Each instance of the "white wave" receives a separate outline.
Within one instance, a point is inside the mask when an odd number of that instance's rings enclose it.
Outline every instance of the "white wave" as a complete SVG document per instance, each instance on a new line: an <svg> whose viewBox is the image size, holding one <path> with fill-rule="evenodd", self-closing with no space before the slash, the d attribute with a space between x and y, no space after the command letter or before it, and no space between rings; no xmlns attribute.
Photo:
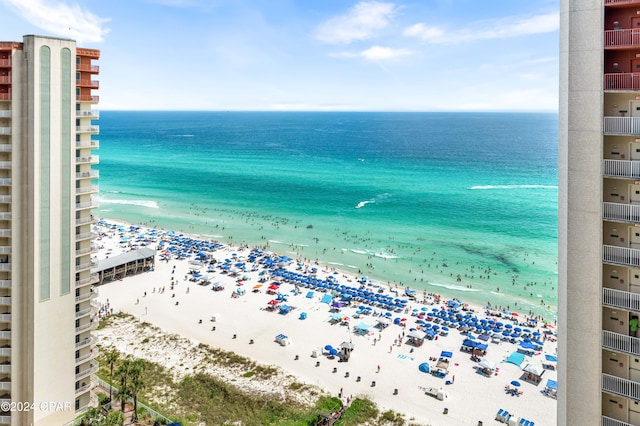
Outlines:
<svg viewBox="0 0 640 426"><path fill-rule="evenodd" d="M451 290L467 292L477 292L481 290L477 289L469 288L453 284L447 284L441 283L429 282L429 284L433 286L446 288Z"/></svg>
<svg viewBox="0 0 640 426"><path fill-rule="evenodd" d="M158 209L159 207L158 203L154 201L144 200L135 200L113 199L107 199L99 197L95 197L99 204L113 204L130 205L146 207Z"/></svg>
<svg viewBox="0 0 640 426"><path fill-rule="evenodd" d="M284 242L276 240L268 240L268 242L276 244L285 244Z"/></svg>
<svg viewBox="0 0 640 426"><path fill-rule="evenodd" d="M327 262L328 264L333 265L344 266L344 264L343 263L335 262Z"/></svg>
<svg viewBox="0 0 640 426"><path fill-rule="evenodd" d="M373 256L387 259L395 259L399 258L399 256L387 254L385 253L378 252L373 254L375 255Z"/></svg>
<svg viewBox="0 0 640 426"><path fill-rule="evenodd" d="M354 265L348 265L350 264L346 265L348 267L352 269L359 269L359 267Z"/></svg>
<svg viewBox="0 0 640 426"><path fill-rule="evenodd" d="M558 185L546 185L524 184L519 185L481 185L468 187L467 189L472 190L484 190L505 189L558 189Z"/></svg>
<svg viewBox="0 0 640 426"><path fill-rule="evenodd" d="M375 200L371 199L372 200L363 201L359 202L355 207L357 209L358 209L365 206L367 204L371 203L375 203Z"/></svg>
<svg viewBox="0 0 640 426"><path fill-rule="evenodd" d="M364 250L352 249L351 248L351 252L358 254L368 254L368 252Z"/></svg>

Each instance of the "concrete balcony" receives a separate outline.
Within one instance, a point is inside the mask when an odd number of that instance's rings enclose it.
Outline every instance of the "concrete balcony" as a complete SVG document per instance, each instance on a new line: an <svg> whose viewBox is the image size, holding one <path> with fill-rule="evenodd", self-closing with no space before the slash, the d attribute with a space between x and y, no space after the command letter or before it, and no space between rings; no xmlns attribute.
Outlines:
<svg viewBox="0 0 640 426"><path fill-rule="evenodd" d="M86 156L76 157L76 164L95 164L99 163L99 156L95 155L91 155L93 156Z"/></svg>
<svg viewBox="0 0 640 426"><path fill-rule="evenodd" d="M11 212L0 212L0 220L11 220L12 218Z"/></svg>
<svg viewBox="0 0 640 426"><path fill-rule="evenodd" d="M0 203L5 203L10 204L12 201L12 196L10 195L0 195Z"/></svg>
<svg viewBox="0 0 640 426"><path fill-rule="evenodd" d="M95 273L91 273L89 277L82 278L76 281L76 288L97 283L99 280L99 274Z"/></svg>
<svg viewBox="0 0 640 426"><path fill-rule="evenodd" d="M89 224L97 223L98 220L92 215L91 215L77 219L75 223L77 227L78 226Z"/></svg>
<svg viewBox="0 0 640 426"><path fill-rule="evenodd" d="M11 372L11 364L7 362L8 363L4 363L0 364L0 373L5 374L10 374Z"/></svg>
<svg viewBox="0 0 640 426"><path fill-rule="evenodd" d="M0 390L11 390L11 381L8 379L0 381Z"/></svg>
<svg viewBox="0 0 640 426"><path fill-rule="evenodd" d="M12 152L12 146L11 144L3 143L5 144L0 144L0 152Z"/></svg>
<svg viewBox="0 0 640 426"><path fill-rule="evenodd" d="M94 268L98 266L98 263L95 261L91 261L82 264L76 265L76 272L78 272L89 269Z"/></svg>
<svg viewBox="0 0 640 426"><path fill-rule="evenodd" d="M0 297L0 306L9 306L10 308L12 300L10 296L3 296L5 297Z"/></svg>
<svg viewBox="0 0 640 426"><path fill-rule="evenodd" d="M76 205L76 210L80 210L97 208L98 206L97 202L96 201L92 199L90 202L78 203Z"/></svg>
<svg viewBox="0 0 640 426"><path fill-rule="evenodd" d="M0 118L11 118L12 116L12 111L10 110L0 110Z"/></svg>
<svg viewBox="0 0 640 426"><path fill-rule="evenodd" d="M620 378L619 377L603 373L602 376L602 390L611 394L618 395L638 401L640 401L640 383L626 379Z"/></svg>
<svg viewBox="0 0 640 426"><path fill-rule="evenodd" d="M0 331L0 339L10 340L11 338L11 333L13 333L9 330L5 331Z"/></svg>
<svg viewBox="0 0 640 426"><path fill-rule="evenodd" d="M11 271L12 269L11 263L7 262L0 262L0 271Z"/></svg>
<svg viewBox="0 0 640 426"><path fill-rule="evenodd" d="M0 425L10 425L11 423L11 416L9 415L3 415L1 416L0 417Z"/></svg>
<svg viewBox="0 0 640 426"><path fill-rule="evenodd" d="M96 185L90 185L86 186L76 187L76 195L87 194L94 193L98 193L100 188Z"/></svg>
<svg viewBox="0 0 640 426"><path fill-rule="evenodd" d="M82 333L82 332L95 329L95 326L96 328L98 323L97 321L93 321L75 328L75 333L77 334Z"/></svg>
<svg viewBox="0 0 640 426"><path fill-rule="evenodd" d="M98 149L99 147L99 140L98 140L90 139L92 140L81 141L77 141L76 144L76 148L81 149Z"/></svg>
<svg viewBox="0 0 640 426"><path fill-rule="evenodd" d="M611 264L635 267L640 267L640 250L623 247L604 245L603 248L603 262Z"/></svg>
<svg viewBox="0 0 640 426"><path fill-rule="evenodd" d="M0 161L0 169L12 169L12 162L10 161Z"/></svg>
<svg viewBox="0 0 640 426"><path fill-rule="evenodd" d="M76 173L76 179L95 179L99 178L99 171L97 170L93 170L92 168L92 170L81 172Z"/></svg>
<svg viewBox="0 0 640 426"><path fill-rule="evenodd" d="M10 313L2 313L4 314L0 314L0 322L4 322L11 323L12 319L12 314Z"/></svg>
<svg viewBox="0 0 640 426"><path fill-rule="evenodd" d="M99 126L95 125L88 125L86 126L76 126L76 132L79 133L99 133Z"/></svg>
<svg viewBox="0 0 640 426"><path fill-rule="evenodd" d="M0 347L0 355L10 357L11 355L11 347L9 347L3 346L5 347Z"/></svg>
<svg viewBox="0 0 640 426"><path fill-rule="evenodd" d="M10 280L0 280L0 288L12 288L12 281Z"/></svg>
<svg viewBox="0 0 640 426"><path fill-rule="evenodd" d="M98 103L99 101L99 96L89 95L76 95L76 100L80 102L85 102Z"/></svg>
<svg viewBox="0 0 640 426"><path fill-rule="evenodd" d="M75 318L78 319L89 315L92 313L94 308L93 307L89 307L76 312L75 314Z"/></svg>
<svg viewBox="0 0 640 426"><path fill-rule="evenodd" d="M76 303L82 302L82 301L96 298L99 294L97 289L94 289L91 291L76 297L75 300Z"/></svg>
<svg viewBox="0 0 640 426"><path fill-rule="evenodd" d="M90 352L84 355L80 356L75 359L75 363L76 365L86 361L94 358L98 355L99 351L97 347L93 347Z"/></svg>
<svg viewBox="0 0 640 426"><path fill-rule="evenodd" d="M0 186L11 186L12 184L12 179L10 178L0 178Z"/></svg>
<svg viewBox="0 0 640 426"><path fill-rule="evenodd" d="M81 371L75 375L75 377L76 381L81 379L92 374L95 374L98 370L98 364L96 363L91 363L89 368L86 369Z"/></svg>
<svg viewBox="0 0 640 426"><path fill-rule="evenodd" d="M97 110L93 109L89 110L76 110L76 117L79 118L85 117L86 118L93 118L98 119L100 114L101 113Z"/></svg>
<svg viewBox="0 0 640 426"><path fill-rule="evenodd" d="M89 239L93 239L98 238L99 235L94 232L88 232L86 233L76 234L75 238L76 242L77 242Z"/></svg>
<svg viewBox="0 0 640 426"><path fill-rule="evenodd" d="M12 128L10 127L0 127L0 135L11 135L12 133Z"/></svg>
<svg viewBox="0 0 640 426"><path fill-rule="evenodd" d="M78 349L91 345L97 342L97 338L93 336L91 336L80 341L75 344L75 348Z"/></svg>
<svg viewBox="0 0 640 426"><path fill-rule="evenodd" d="M76 86L87 87L93 89L99 89L99 81L95 80L85 79L77 79L76 82Z"/></svg>
<svg viewBox="0 0 640 426"><path fill-rule="evenodd" d="M640 135L640 117L612 117L604 117L604 133L610 135Z"/></svg>
<svg viewBox="0 0 640 426"><path fill-rule="evenodd" d="M89 391L93 389L96 385L93 381L90 381L90 382L86 384L83 386L78 387L75 391L76 395L78 395Z"/></svg>
<svg viewBox="0 0 640 426"><path fill-rule="evenodd" d="M627 335L609 331L603 329L602 340L602 344L603 348L621 353L638 357L640 354L640 339Z"/></svg>
<svg viewBox="0 0 640 426"><path fill-rule="evenodd" d="M99 250L98 246L92 244L90 247L86 247L78 250L76 250L76 257L89 254L97 253Z"/></svg>

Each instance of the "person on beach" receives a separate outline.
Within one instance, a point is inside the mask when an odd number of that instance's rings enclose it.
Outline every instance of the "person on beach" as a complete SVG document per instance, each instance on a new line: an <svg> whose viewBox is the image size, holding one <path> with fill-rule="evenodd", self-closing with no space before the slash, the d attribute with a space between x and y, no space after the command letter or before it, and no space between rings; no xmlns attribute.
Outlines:
<svg viewBox="0 0 640 426"><path fill-rule="evenodd" d="M638 316L633 316L629 322L629 324L630 336L635 337L637 337L638 327L639 329L639 323Z"/></svg>

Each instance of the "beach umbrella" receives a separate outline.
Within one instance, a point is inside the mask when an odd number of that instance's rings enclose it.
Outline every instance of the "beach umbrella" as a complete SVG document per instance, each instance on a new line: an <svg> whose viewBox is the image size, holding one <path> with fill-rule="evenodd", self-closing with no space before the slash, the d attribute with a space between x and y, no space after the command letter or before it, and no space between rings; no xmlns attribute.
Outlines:
<svg viewBox="0 0 640 426"><path fill-rule="evenodd" d="M518 387L521 385L520 382L519 382L515 380L514 380L509 383L512 385Z"/></svg>
<svg viewBox="0 0 640 426"><path fill-rule="evenodd" d="M511 329L514 327L510 324L506 324L505 327L507 329Z"/></svg>
<svg viewBox="0 0 640 426"><path fill-rule="evenodd" d="M419 366L419 371L423 372L424 373L428 373L430 372L430 368L429 364L425 362L426 363L421 363Z"/></svg>

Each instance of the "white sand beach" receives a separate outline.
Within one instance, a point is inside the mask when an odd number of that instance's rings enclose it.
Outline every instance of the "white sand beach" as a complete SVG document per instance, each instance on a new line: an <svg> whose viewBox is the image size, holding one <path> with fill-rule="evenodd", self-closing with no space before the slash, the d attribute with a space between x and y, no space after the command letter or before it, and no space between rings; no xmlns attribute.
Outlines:
<svg viewBox="0 0 640 426"><path fill-rule="evenodd" d="M373 312L384 314L389 311L380 307L356 314L363 303L355 302L341 308L338 323L331 325L331 306L320 300L332 291L323 292L279 278L263 263L249 261L250 248L224 246L207 253L209 260L200 267L200 273L209 276L210 283L205 285L192 281L195 268L189 257L178 259L176 252L167 251L171 258L161 262L161 253L168 245L158 245L165 234L139 229L130 230L128 225L113 228L97 224L96 231L101 234L98 258L113 257L142 244L158 250L155 270L99 286L98 302L106 308L103 312L125 312L170 333L245 356L264 364L278 366L303 382L316 385L335 395L342 391L342 399L359 396L370 398L383 410L392 409L421 424L454 425L500 424L495 419L500 409L540 425L556 424L556 400L542 393L548 380L557 380L555 362L547 361L544 354L556 355L554 327L531 327L523 315L487 316L483 308L461 305L452 312L477 318L477 323L490 324L489 330L470 333L476 342L483 335L494 334L482 359L496 364L497 370L489 377L476 373L478 364L469 353L461 351L462 342L470 336L457 329L458 325L449 321L448 333L442 333L443 324L432 310L451 310L444 299L432 305L421 304L423 294L417 294L416 300L406 297L403 290L398 293L369 286L358 277L317 265L299 265L295 260L286 268L297 274L311 275L311 268L318 268L314 276L351 288L362 288L394 298L406 299L406 309L391 313L389 326L382 330L375 328L379 318ZM527 336L536 341L538 331L541 347L525 358L520 367L503 361L520 347L519 343ZM432 371L442 351L452 352L448 375L443 378L421 372L417 366L427 362ZM436 337L417 347L406 343L411 329L432 329L435 322L439 322ZM347 363L323 354L326 345L338 348L344 342L351 342L354 348ZM528 364L537 367L545 366L539 383L533 384L522 369ZM153 361L175 367L170 355L159 351ZM441 389L446 396L442 401L424 393L427 388ZM517 380L518 396L508 394L504 388ZM504 331L513 332L517 326L522 329L517 338L506 337ZM279 295L282 300L272 312L266 309ZM371 325L365 334L356 333L356 325ZM275 282L280 283L275 294L268 294L268 287ZM280 333L287 337L285 346L275 342ZM279 313L282 305L292 306L288 314ZM226 272L221 268L226 258L231 266ZM242 268L234 278L231 273L234 267ZM225 289L213 291L214 282ZM395 325L394 318L406 319ZM191 259L200 253L195 249ZM314 351L321 353L313 358Z"/></svg>

